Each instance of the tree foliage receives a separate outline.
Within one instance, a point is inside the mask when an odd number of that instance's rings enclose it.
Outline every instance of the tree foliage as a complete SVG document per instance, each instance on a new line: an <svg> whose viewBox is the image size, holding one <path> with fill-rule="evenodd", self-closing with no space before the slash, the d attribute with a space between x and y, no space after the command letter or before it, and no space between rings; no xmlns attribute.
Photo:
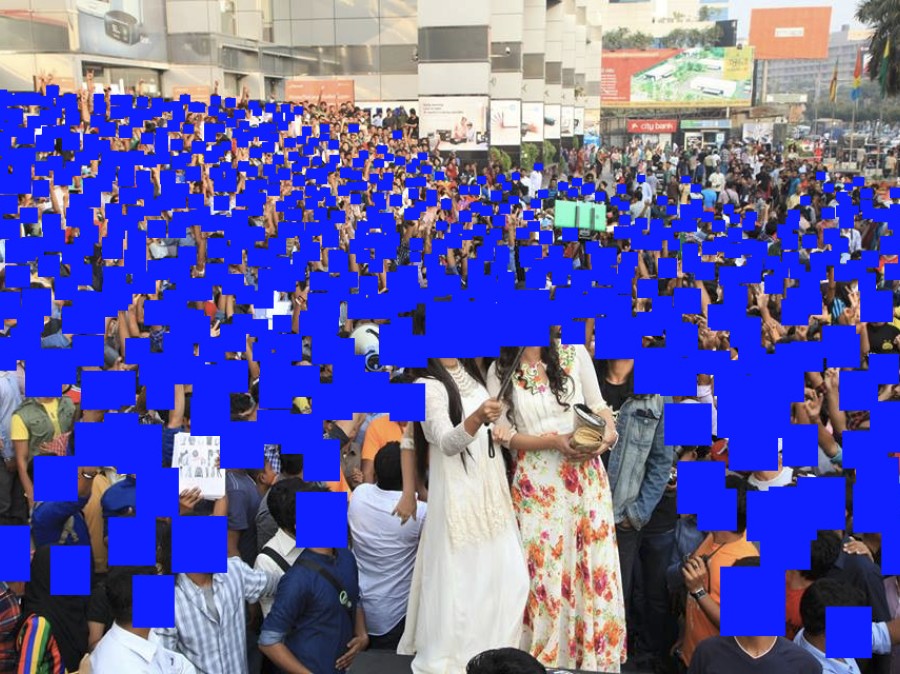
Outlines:
<svg viewBox="0 0 900 674"><path fill-rule="evenodd" d="M861 0L856 13L856 19L874 30L868 49L871 57L867 67L867 74L871 80L879 81L886 42L890 42L886 87L886 96L896 96L900 91L900 35L900 4L895 0Z"/></svg>

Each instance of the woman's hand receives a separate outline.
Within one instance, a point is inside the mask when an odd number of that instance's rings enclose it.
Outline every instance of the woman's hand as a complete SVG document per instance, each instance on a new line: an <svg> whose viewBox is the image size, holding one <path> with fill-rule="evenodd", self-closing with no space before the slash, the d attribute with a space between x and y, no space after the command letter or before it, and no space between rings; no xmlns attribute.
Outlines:
<svg viewBox="0 0 900 674"><path fill-rule="evenodd" d="M417 502L414 494L403 494L400 500L392 513L394 515L401 519L401 525L405 524L411 517L415 521L417 518Z"/></svg>
<svg viewBox="0 0 900 674"><path fill-rule="evenodd" d="M483 402L476 412L477 417L482 424L494 423L500 416L502 412L502 405L499 401L492 398L489 398Z"/></svg>
<svg viewBox="0 0 900 674"><path fill-rule="evenodd" d="M844 544L843 551L848 554L857 555L864 555L874 562L874 560L871 550L862 542L854 539Z"/></svg>
<svg viewBox="0 0 900 674"><path fill-rule="evenodd" d="M514 434L511 428L505 427L499 427L495 426L492 431L493 438L494 442L506 447L510 446L509 444Z"/></svg>

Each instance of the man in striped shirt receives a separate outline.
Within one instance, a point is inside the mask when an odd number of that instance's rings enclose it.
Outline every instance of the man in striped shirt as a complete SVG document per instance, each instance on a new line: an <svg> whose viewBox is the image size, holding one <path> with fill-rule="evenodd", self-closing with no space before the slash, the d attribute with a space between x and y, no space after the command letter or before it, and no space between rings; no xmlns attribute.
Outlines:
<svg viewBox="0 0 900 674"><path fill-rule="evenodd" d="M246 639L245 603L257 603L262 597L274 595L278 580L269 578L265 572L250 568L238 557L229 557L226 573L182 573L177 575L175 586L175 628L154 629L153 636L163 647L182 654L193 664L199 674L249 674Z"/></svg>

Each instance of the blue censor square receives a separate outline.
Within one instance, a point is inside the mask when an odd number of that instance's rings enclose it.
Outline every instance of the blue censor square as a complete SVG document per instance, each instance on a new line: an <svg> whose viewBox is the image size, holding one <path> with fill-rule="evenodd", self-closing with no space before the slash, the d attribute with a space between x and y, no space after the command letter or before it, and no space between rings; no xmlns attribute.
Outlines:
<svg viewBox="0 0 900 674"><path fill-rule="evenodd" d="M834 607L826 607L826 657L831 658L870 658L872 654L872 609L868 606L838 606Z"/></svg>
<svg viewBox="0 0 900 674"><path fill-rule="evenodd" d="M298 547L325 547L346 548L348 544L348 528L347 521L348 501L346 493L314 492L308 493L298 492L296 496L297 528L296 542Z"/></svg>

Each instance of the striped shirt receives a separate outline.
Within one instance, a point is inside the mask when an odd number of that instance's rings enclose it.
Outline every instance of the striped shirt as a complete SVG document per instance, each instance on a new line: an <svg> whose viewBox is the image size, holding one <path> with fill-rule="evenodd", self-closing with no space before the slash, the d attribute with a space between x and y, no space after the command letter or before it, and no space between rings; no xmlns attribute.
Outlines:
<svg viewBox="0 0 900 674"><path fill-rule="evenodd" d="M175 586L175 628L155 629L151 634L151 640L156 640L165 648L182 654L193 664L199 674L248 674L245 611L245 603L256 603L264 596L273 596L277 587L277 580L269 578L265 572L250 568L239 557L230 557L228 561L227 573L213 573L213 593L217 617L209 610L202 589L184 574L177 574Z"/></svg>
<svg viewBox="0 0 900 674"><path fill-rule="evenodd" d="M58 645L52 634L49 622L43 617L32 614L25 621L19 636L19 661L16 674L67 674Z"/></svg>

